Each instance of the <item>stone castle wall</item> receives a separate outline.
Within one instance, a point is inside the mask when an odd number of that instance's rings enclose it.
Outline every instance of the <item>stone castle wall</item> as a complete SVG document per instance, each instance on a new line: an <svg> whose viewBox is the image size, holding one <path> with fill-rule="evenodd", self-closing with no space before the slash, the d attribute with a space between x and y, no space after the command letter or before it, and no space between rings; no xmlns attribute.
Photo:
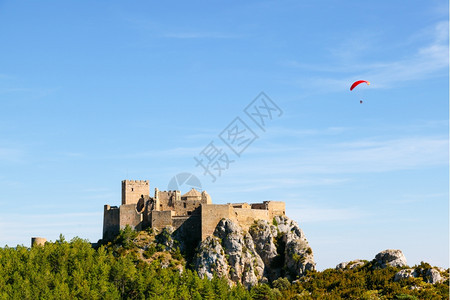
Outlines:
<svg viewBox="0 0 450 300"><path fill-rule="evenodd" d="M230 214L232 207L227 204L222 205L212 204L205 204L207 205L202 205L201 210L201 240L203 240L207 237L212 235L217 225L222 218L227 218Z"/></svg>
<svg viewBox="0 0 450 300"><path fill-rule="evenodd" d="M178 216L184 216L191 215L193 211L201 205L201 200L188 200L184 201L177 201L175 204L175 215Z"/></svg>
<svg viewBox="0 0 450 300"><path fill-rule="evenodd" d="M173 211L152 211L150 217L151 215L151 222L150 226L153 228L158 229L163 229L163 228L168 226L172 226L172 221Z"/></svg>
<svg viewBox="0 0 450 300"><path fill-rule="evenodd" d="M120 229L124 229L126 225L128 225L137 230L141 230L142 226L143 214L138 212L135 204L128 204L124 205L121 205L119 209L119 221Z"/></svg>
<svg viewBox="0 0 450 300"><path fill-rule="evenodd" d="M156 190L155 193L155 199L156 197L158 203L158 207L155 209L161 211L174 210L175 201L176 202L181 200L181 193L178 191L162 191Z"/></svg>
<svg viewBox="0 0 450 300"><path fill-rule="evenodd" d="M103 239L111 239L118 234L121 229L128 225L137 230L141 230L147 227L151 227L160 230L166 227L170 226L195 240L203 240L212 234L221 219L228 218L239 224L244 230L248 230L255 220L266 220L271 222L274 216L285 215L285 203L280 201L265 201L261 203L250 204L246 203L224 204L212 204L211 197L204 191L200 193L194 189L183 195L178 191L160 191L155 188L155 195L152 199L149 195L149 182L145 180L123 180L122 185L122 204L119 208L105 205L104 212Z"/></svg>
<svg viewBox="0 0 450 300"><path fill-rule="evenodd" d="M269 219L271 220L276 216L281 216L285 215L285 202L279 201L264 201L263 203L267 204L267 209L269 213Z"/></svg>
<svg viewBox="0 0 450 300"><path fill-rule="evenodd" d="M241 226L243 230L248 231L249 227L253 224L255 220L263 220L272 221L272 218L269 217L269 211L265 210L259 210L244 208L233 208L233 210L228 218L229 218L234 221Z"/></svg>
<svg viewBox="0 0 450 300"><path fill-rule="evenodd" d="M232 204L218 205L214 204L204 205L201 206L201 239L203 240L207 237L213 234L216 227L220 220L225 218L230 219L240 225L242 229L247 231L254 222L256 220L265 220L271 222L274 216L280 216L285 214L285 202L278 202L266 201L263 203L255 205L256 209L253 206L246 203Z"/></svg>
<svg viewBox="0 0 450 300"><path fill-rule="evenodd" d="M120 219L119 208L114 206L112 207L109 205L104 205L104 210L103 231L103 239L111 239L119 232L120 228Z"/></svg>

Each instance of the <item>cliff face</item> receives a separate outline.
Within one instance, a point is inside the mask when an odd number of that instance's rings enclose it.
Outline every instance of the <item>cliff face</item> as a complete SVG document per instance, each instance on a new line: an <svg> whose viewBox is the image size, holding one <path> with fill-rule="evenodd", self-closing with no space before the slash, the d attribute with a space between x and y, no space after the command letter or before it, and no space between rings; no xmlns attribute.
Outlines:
<svg viewBox="0 0 450 300"><path fill-rule="evenodd" d="M201 277L212 278L214 273L227 278L230 282L239 282L248 287L261 282L273 281L281 276L289 278L293 280L306 274L306 271L316 269L312 251L302 231L296 222L284 216L276 216L272 224L262 220L257 221L250 228L248 232L243 231L237 224L228 219L222 219L217 226L213 235L204 240L199 246L194 261L195 268Z"/></svg>

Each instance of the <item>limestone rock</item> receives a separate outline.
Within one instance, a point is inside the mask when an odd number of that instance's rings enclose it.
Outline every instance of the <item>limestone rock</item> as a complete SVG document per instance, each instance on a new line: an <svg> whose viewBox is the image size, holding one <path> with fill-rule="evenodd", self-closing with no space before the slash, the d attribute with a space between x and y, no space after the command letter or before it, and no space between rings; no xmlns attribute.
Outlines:
<svg viewBox="0 0 450 300"><path fill-rule="evenodd" d="M346 268L346 266L350 263L348 262L343 262L339 263L338 265L336 265L335 269L338 270L342 270Z"/></svg>
<svg viewBox="0 0 450 300"><path fill-rule="evenodd" d="M296 277L300 277L306 274L307 271L311 271L315 269L315 264L312 250L309 245L302 230L301 230L296 222L285 216L276 216L274 219L277 224L278 233L279 232L283 234L282 239L285 244L285 266L289 273Z"/></svg>
<svg viewBox="0 0 450 300"><path fill-rule="evenodd" d="M425 273L425 281L432 284L439 283L443 281L443 279L441 276L440 272L434 268L429 268Z"/></svg>
<svg viewBox="0 0 450 300"><path fill-rule="evenodd" d="M235 282L240 282L247 287L255 285L262 278L264 269L264 264L261 258L257 253L251 236L248 233L244 234L239 226L230 220L228 219L224 219L219 222L216 228L214 235L220 238L226 254L228 258L228 262L230 267L229 278Z"/></svg>
<svg viewBox="0 0 450 300"><path fill-rule="evenodd" d="M229 266L228 265L223 248L222 247L219 238L212 236L207 238L200 244L200 250L195 260L195 267L200 277L204 278L205 276L209 279L213 278L214 273L222 277L227 275Z"/></svg>
<svg viewBox="0 0 450 300"><path fill-rule="evenodd" d="M386 268L387 266L398 267L402 267L407 266L406 258L405 257L401 250L397 250L390 249L382 251L375 256L375 265L382 268Z"/></svg>
<svg viewBox="0 0 450 300"><path fill-rule="evenodd" d="M265 282L269 280L274 280L283 275L292 279L303 276L307 270L314 270L315 266L312 251L302 231L295 222L286 217L275 217L273 224L261 219L251 226L248 233L242 230L239 225L228 219L222 219L217 226L214 233L213 239L209 238L202 242L199 247L199 252L195 262L195 266L200 276L211 278L215 267L220 269L215 271L219 275L225 275L232 282L239 282L247 287L255 285L259 282ZM216 254L220 251L224 252L220 255Z"/></svg>
<svg viewBox="0 0 450 300"><path fill-rule="evenodd" d="M402 279L411 278L416 278L420 276L420 275L415 269L409 268L411 269L405 269L401 270L395 274L394 279L394 281L398 281Z"/></svg>
<svg viewBox="0 0 450 300"><path fill-rule="evenodd" d="M352 269L356 268L356 267L364 265L367 262L362 260L357 259L357 260L352 261L348 262L343 262L337 265L335 269L337 270Z"/></svg>
<svg viewBox="0 0 450 300"><path fill-rule="evenodd" d="M405 278L417 278L421 277L425 282L433 284L442 282L446 279L441 276L441 271L440 273L439 268L418 269L408 268L410 269L405 269L401 270L395 274L394 281L398 281Z"/></svg>
<svg viewBox="0 0 450 300"><path fill-rule="evenodd" d="M277 256L277 249L275 243L275 239L277 236L277 230L274 225L270 225L267 221L263 220L258 220L254 226L250 227L249 232L252 237L255 244L255 248L258 253L266 266L269 266L273 258Z"/></svg>

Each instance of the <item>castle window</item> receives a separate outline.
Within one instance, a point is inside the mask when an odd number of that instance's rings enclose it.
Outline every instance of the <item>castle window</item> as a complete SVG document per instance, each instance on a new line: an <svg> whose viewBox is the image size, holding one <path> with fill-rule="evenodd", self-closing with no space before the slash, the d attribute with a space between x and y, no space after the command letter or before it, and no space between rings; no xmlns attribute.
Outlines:
<svg viewBox="0 0 450 300"><path fill-rule="evenodd" d="M134 188L131 188L132 193L134 190Z"/></svg>
<svg viewBox="0 0 450 300"><path fill-rule="evenodd" d="M184 203L184 208L186 208L186 203Z"/></svg>

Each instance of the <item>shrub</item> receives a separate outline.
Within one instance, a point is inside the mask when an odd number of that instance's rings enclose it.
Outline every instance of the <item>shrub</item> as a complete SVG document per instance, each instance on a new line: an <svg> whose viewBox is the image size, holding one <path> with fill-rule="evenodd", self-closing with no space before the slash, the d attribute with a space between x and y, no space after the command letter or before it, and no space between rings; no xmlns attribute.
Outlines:
<svg viewBox="0 0 450 300"><path fill-rule="evenodd" d="M278 222L277 222L275 217L274 216L272 223L274 226L278 226Z"/></svg>
<svg viewBox="0 0 450 300"><path fill-rule="evenodd" d="M156 253L156 248L154 244L150 244L145 251L144 250L143 256L148 259L149 258L155 253Z"/></svg>

